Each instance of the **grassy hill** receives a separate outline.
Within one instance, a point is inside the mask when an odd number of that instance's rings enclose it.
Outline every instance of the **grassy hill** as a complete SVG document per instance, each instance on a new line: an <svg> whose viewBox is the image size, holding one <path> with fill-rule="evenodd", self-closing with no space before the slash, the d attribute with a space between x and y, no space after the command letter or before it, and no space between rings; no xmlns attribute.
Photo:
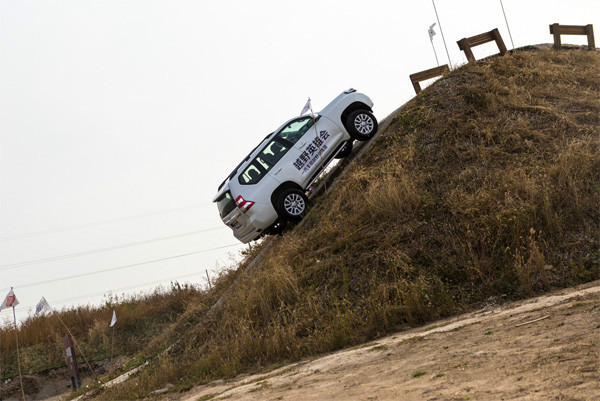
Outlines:
<svg viewBox="0 0 600 401"><path fill-rule="evenodd" d="M127 350L132 357L148 352L152 363L127 382L98 393L98 399L135 399L171 383L181 391L199 382L272 367L281 363L361 343L390 332L475 308L485 303L525 297L599 278L600 189L599 180L600 53L581 50L556 51L531 48L458 68L437 81L402 108L388 128L329 192L313 201L312 210L300 228L275 239L262 263L245 276L242 270L261 245L240 266L225 272L211 291L195 291L157 335L143 339ZM224 293L220 307L206 313Z"/></svg>

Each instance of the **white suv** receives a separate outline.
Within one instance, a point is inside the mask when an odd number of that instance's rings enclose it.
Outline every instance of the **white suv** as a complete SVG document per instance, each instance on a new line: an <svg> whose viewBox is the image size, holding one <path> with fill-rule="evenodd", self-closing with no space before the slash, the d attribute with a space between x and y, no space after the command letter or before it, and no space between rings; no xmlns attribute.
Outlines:
<svg viewBox="0 0 600 401"><path fill-rule="evenodd" d="M243 243L249 242L263 235L281 233L287 222L300 219L307 207L308 200L305 192L329 163L335 158L346 157L351 153L353 140L365 141L374 136L378 128L378 123L372 113L373 102L365 95L350 88L338 96L322 110L314 115L305 115L291 119L265 138L233 171L221 184L213 201L217 203L221 218L226 225L232 228L235 237Z"/></svg>

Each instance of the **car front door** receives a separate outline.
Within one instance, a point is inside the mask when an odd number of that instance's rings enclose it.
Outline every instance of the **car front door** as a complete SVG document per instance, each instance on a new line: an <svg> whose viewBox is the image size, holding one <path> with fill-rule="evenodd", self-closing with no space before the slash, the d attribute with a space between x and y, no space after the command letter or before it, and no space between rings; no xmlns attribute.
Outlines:
<svg viewBox="0 0 600 401"><path fill-rule="evenodd" d="M317 116L316 120L311 116L304 116L292 121L275 136L292 144L294 149L285 158L291 162L292 169L286 164L283 166L287 169L285 175L290 177L304 188L306 187L314 175L326 162L331 154L337 147L342 138L343 133L331 120Z"/></svg>

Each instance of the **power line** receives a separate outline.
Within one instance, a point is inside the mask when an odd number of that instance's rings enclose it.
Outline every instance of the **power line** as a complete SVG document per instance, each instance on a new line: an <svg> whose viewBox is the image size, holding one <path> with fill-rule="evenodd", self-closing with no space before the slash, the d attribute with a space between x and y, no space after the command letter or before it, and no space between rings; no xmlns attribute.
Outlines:
<svg viewBox="0 0 600 401"><path fill-rule="evenodd" d="M227 228L227 226L222 226L216 227L170 236L163 237L147 240L98 249L78 252L69 254L22 262L4 265L0 266L0 271L3 271L25 266L70 258L108 251L155 242L187 236Z"/></svg>
<svg viewBox="0 0 600 401"><path fill-rule="evenodd" d="M152 285L164 283L168 281L177 280L203 274L202 272L198 272L185 275L174 277L167 278L146 283L123 287L117 289L90 294L69 298L49 302L51 306L64 304L65 303L91 298L102 295L104 295L108 292L117 292L136 288L140 288ZM36 306L21 306L14 309L21 311L29 308L33 308Z"/></svg>
<svg viewBox="0 0 600 401"><path fill-rule="evenodd" d="M100 270L92 272L84 273L52 279L31 283L23 285L19 285L19 288L24 288L61 281L93 275L134 267L157 262L179 258L201 253L222 249L241 245L238 243L235 244L227 245L183 254L142 262ZM0 291L9 290L10 286L6 288L0 289Z"/></svg>
<svg viewBox="0 0 600 401"><path fill-rule="evenodd" d="M110 224L131 220L147 217L163 214L166 214L180 211L192 209L207 205L210 203L201 203L203 204L198 204L163 210L128 216L104 220L88 223L66 226L50 229L31 232L0 237L1 242L7 241L50 234L58 232L77 230L101 225Z"/></svg>

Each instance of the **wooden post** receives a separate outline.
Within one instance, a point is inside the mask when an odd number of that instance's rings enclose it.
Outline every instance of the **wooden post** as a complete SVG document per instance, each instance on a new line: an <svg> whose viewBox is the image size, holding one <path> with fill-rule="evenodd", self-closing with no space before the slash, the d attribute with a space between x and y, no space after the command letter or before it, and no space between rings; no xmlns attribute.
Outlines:
<svg viewBox="0 0 600 401"><path fill-rule="evenodd" d="M463 38L457 42L459 46L459 49L463 50L468 61L469 62L474 62L476 61L471 49L471 48L468 43L467 38Z"/></svg>
<svg viewBox="0 0 600 401"><path fill-rule="evenodd" d="M559 24L557 23L553 23L555 24L550 25L550 33L552 33L554 38L554 48L558 50L562 49L562 47L560 35Z"/></svg>
<svg viewBox="0 0 600 401"><path fill-rule="evenodd" d="M420 93L422 90L420 85L419 82L412 82L412 84L416 94Z"/></svg>
<svg viewBox="0 0 600 401"><path fill-rule="evenodd" d="M593 30L593 25L591 24L589 24L585 26L586 33L588 38L588 49L590 50L594 50L595 48L595 42Z"/></svg>
<svg viewBox="0 0 600 401"><path fill-rule="evenodd" d="M499 49L500 53L503 55L507 53L508 51L502 38L497 28L496 28L491 31L491 33L495 40Z"/></svg>
<svg viewBox="0 0 600 401"><path fill-rule="evenodd" d="M74 391L81 387L81 382L80 375L75 353L75 349L73 344L73 340L70 334L62 338L62 340L65 352L65 356L67 361L68 372L71 379L72 386Z"/></svg>
<svg viewBox="0 0 600 401"><path fill-rule="evenodd" d="M72 335L69 329L66 325L62 320L57 312L54 312L54 314L59 320L63 326L64 326L72 340L79 350L80 353L84 359L84 360L90 369L96 381L98 381L98 379L95 373L95 372L87 360L87 359L80 348L78 343L74 337Z"/></svg>

